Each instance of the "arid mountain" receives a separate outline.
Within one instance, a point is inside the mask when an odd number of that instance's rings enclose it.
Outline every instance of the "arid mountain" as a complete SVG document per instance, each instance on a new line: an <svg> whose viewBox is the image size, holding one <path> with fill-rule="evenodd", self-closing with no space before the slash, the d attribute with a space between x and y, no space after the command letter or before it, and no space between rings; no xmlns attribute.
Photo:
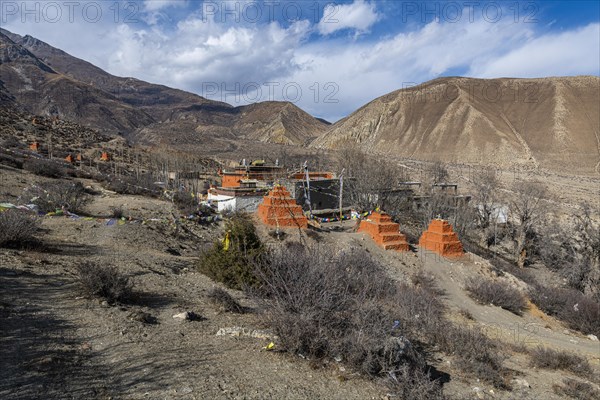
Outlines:
<svg viewBox="0 0 600 400"><path fill-rule="evenodd" d="M49 66L24 47L14 42L4 34L0 33L0 79L3 83L3 90L7 91L7 95L11 96L26 110L32 114L48 116L55 116L115 134L120 133L124 134L130 131L154 122L153 118L146 113L120 101L107 92L81 82L58 72Z"/></svg>
<svg viewBox="0 0 600 400"><path fill-rule="evenodd" d="M396 91L376 99L335 124L311 145L316 147L335 148L347 142L357 143L367 151L417 159L489 164L501 166L524 165L578 173L590 173L600 169L600 78L591 76L532 79L499 79L487 80L463 78L443 78L434 80L415 87Z"/></svg>
<svg viewBox="0 0 600 400"><path fill-rule="evenodd" d="M160 85L152 84L132 78L116 77L89 63L66 53L30 36L21 36L2 29L0 35L1 56L0 80L4 81L8 94L12 95L30 112L43 115L56 115L147 143L196 143L200 141L226 139L244 139L263 142L302 145L311 141L322 133L327 124L316 119L290 103L267 102L240 107L234 107L226 103L209 100L194 94Z"/></svg>

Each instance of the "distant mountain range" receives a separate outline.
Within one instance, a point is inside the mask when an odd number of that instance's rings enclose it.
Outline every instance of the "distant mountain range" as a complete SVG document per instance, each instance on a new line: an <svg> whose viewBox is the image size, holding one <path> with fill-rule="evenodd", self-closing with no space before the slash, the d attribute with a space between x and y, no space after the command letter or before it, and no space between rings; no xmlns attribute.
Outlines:
<svg viewBox="0 0 600 400"><path fill-rule="evenodd" d="M333 125L311 116L290 102L265 102L239 107L207 99L191 93L130 78L117 77L30 36L22 37L2 29L0 33L0 105L6 103L16 104L33 114L54 115L115 135L120 135L135 143L175 145L192 144L206 146L219 142L249 141L331 149L353 142L369 152L418 159L506 166L517 165L577 173L600 173L600 77L593 76L522 79L505 78L488 80L465 78L440 78L415 87L396 91L376 99Z"/></svg>
<svg viewBox="0 0 600 400"><path fill-rule="evenodd" d="M224 137L254 140L282 144L305 145L325 130L327 124L309 115L291 103L267 102L239 107L234 107L226 103L213 101L191 93L130 78L116 77L89 63L66 53L30 36L22 37L1 28L0 33L0 80L9 94L30 113L47 116L54 115L142 142L180 143L200 135L203 139Z"/></svg>

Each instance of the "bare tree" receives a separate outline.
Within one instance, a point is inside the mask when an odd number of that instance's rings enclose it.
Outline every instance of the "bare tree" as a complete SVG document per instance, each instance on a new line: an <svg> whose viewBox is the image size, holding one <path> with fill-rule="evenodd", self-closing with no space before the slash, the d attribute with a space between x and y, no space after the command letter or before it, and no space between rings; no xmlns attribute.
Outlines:
<svg viewBox="0 0 600 400"><path fill-rule="evenodd" d="M398 194L399 184L407 179L406 170L393 162L387 162L381 159L368 155L354 145L348 145L343 147L338 154L338 166L339 170L345 169L345 176L349 178L344 182L344 195L348 202L362 211L367 211L378 207L384 210L390 210L395 208L395 203L401 200Z"/></svg>
<svg viewBox="0 0 600 400"><path fill-rule="evenodd" d="M447 168L445 164L440 161L436 161L430 168L428 172L433 184L444 183L449 179L449 173Z"/></svg>
<svg viewBox="0 0 600 400"><path fill-rule="evenodd" d="M488 167L489 168L484 168L474 173L472 179L474 199L478 207L478 222L480 227L484 229L490 226L493 220L498 199L498 193L499 183L495 169Z"/></svg>
<svg viewBox="0 0 600 400"><path fill-rule="evenodd" d="M548 196L546 187L542 183L530 181L532 182L516 182L513 186L513 193L510 203L510 210L513 220L516 225L513 237L515 245L514 247L516 260L519 267L523 268L528 260L527 250L534 234L536 225L544 215L546 209L543 200Z"/></svg>

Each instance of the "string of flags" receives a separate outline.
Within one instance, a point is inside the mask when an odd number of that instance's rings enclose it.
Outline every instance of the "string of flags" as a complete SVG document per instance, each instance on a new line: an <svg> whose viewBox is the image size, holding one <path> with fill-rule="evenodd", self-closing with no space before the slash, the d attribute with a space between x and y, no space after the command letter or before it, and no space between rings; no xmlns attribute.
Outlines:
<svg viewBox="0 0 600 400"><path fill-rule="evenodd" d="M342 220L351 220L362 219L367 217L373 213L374 211L378 211L378 209L375 209L377 210L360 213L353 211L352 210L350 215L342 215ZM320 223L325 222L335 222L340 221L340 219L339 215L337 215L333 217L317 217L313 215L312 218L313 219Z"/></svg>

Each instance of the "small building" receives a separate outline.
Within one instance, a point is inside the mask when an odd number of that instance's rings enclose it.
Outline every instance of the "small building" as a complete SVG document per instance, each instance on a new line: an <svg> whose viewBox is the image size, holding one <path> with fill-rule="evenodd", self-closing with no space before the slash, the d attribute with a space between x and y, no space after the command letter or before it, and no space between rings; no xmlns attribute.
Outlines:
<svg viewBox="0 0 600 400"><path fill-rule="evenodd" d="M248 165L244 159L239 165L235 166L232 171L219 170L218 174L222 177L221 188L229 188L240 187L242 181L253 180L261 181L267 184L272 185L277 179L285 177L285 173L282 167L276 164L274 165L267 165L264 160L256 160L249 164Z"/></svg>
<svg viewBox="0 0 600 400"><path fill-rule="evenodd" d="M258 187L258 181L254 180L242 180L239 187L213 187L209 189L207 197L208 201L216 203L219 212L228 211L238 211L255 212L262 201L264 196L268 193L268 187Z"/></svg>
<svg viewBox="0 0 600 400"><path fill-rule="evenodd" d="M40 148L40 146L39 142L33 142L29 145L29 149L36 152L39 152Z"/></svg>

